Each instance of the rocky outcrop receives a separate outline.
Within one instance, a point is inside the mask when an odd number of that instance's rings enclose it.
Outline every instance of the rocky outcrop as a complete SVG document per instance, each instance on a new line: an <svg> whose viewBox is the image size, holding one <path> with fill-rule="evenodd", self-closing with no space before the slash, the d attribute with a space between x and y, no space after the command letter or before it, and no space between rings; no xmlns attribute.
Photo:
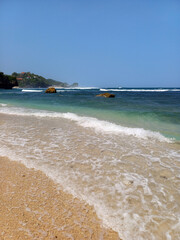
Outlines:
<svg viewBox="0 0 180 240"><path fill-rule="evenodd" d="M72 88L77 87L78 87L78 83L73 83L73 84L68 86L69 88L74 87Z"/></svg>
<svg viewBox="0 0 180 240"><path fill-rule="evenodd" d="M105 93L103 93L95 96L100 97L113 98L116 96L113 94L111 94L107 92Z"/></svg>
<svg viewBox="0 0 180 240"><path fill-rule="evenodd" d="M44 92L47 93L56 93L56 89L52 87L50 88L49 88Z"/></svg>
<svg viewBox="0 0 180 240"><path fill-rule="evenodd" d="M2 72L0 72L0 88L8 89L12 89L12 87L17 86L18 86L18 84L16 78L12 76L8 75L6 75Z"/></svg>

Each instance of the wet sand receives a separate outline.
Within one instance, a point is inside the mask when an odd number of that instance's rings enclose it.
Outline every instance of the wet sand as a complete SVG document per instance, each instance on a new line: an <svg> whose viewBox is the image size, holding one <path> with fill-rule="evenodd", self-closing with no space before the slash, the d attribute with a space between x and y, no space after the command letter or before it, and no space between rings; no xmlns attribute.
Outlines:
<svg viewBox="0 0 180 240"><path fill-rule="evenodd" d="M23 164L9 160L8 158L0 157L0 239L5 240L14 239L12 240L29 239L60 239L58 240L67 239L103 239L112 240L119 239L118 234L110 229L102 227L101 222L97 217L93 208L84 202L62 191L63 190L44 174L42 172L26 168Z"/></svg>

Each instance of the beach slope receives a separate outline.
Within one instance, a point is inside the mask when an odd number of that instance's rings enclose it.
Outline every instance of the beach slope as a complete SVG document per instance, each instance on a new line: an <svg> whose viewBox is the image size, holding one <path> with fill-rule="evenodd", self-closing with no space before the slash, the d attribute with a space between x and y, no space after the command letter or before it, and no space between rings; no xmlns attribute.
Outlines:
<svg viewBox="0 0 180 240"><path fill-rule="evenodd" d="M51 180L46 175L41 172L26 168L23 164L12 161L4 157L0 157L0 219L0 239L4 240L7 239L34 239L79 239L119 239L117 234L111 230L103 228L92 207L64 192Z"/></svg>

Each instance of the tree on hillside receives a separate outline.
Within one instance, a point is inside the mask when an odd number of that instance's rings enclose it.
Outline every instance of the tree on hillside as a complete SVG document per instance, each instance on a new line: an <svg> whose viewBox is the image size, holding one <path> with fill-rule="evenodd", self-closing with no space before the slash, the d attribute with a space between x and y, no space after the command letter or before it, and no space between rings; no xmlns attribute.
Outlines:
<svg viewBox="0 0 180 240"><path fill-rule="evenodd" d="M8 89L12 89L12 87L17 86L18 86L18 84L16 78L16 77L10 75L6 75L2 72L0 72L0 88Z"/></svg>

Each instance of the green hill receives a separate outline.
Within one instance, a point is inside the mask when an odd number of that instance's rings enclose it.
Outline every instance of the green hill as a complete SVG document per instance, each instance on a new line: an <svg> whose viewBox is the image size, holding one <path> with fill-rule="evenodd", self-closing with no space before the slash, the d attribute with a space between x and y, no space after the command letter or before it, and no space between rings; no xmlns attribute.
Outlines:
<svg viewBox="0 0 180 240"><path fill-rule="evenodd" d="M43 77L33 73L27 72L17 73L15 72L11 75L14 77L16 77L18 84L19 87L22 88L46 88L50 86L65 87L75 87L79 85L76 83L75 83L72 85L68 85L67 83L56 81L52 79L47 79Z"/></svg>

